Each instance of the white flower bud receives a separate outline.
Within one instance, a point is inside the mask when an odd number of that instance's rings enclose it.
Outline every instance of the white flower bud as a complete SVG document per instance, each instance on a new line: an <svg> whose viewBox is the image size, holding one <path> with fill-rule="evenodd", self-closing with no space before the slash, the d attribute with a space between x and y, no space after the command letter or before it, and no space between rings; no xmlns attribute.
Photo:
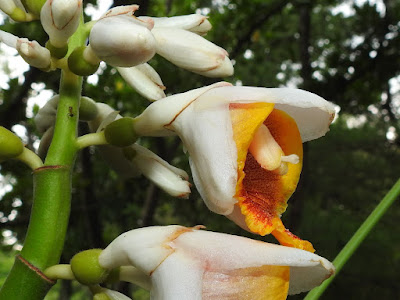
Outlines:
<svg viewBox="0 0 400 300"><path fill-rule="evenodd" d="M46 132L48 129L54 126L56 118L57 109L59 101L59 95L56 95L50 99L38 112L34 119L34 121L39 132L42 133Z"/></svg>
<svg viewBox="0 0 400 300"><path fill-rule="evenodd" d="M172 17L166 17L156 18L152 17L154 24L154 28L168 28L183 29L201 35L205 35L212 27L211 23L208 21L208 17L202 15L196 14L189 15L180 16ZM139 19L144 19L150 17L139 17Z"/></svg>
<svg viewBox="0 0 400 300"><path fill-rule="evenodd" d="M89 39L91 48L98 57L102 60L113 66L126 67L132 67L146 62L152 58L155 53L156 43L154 38L150 31L153 26L152 20L139 20L133 14L137 8L136 4L131 6L114 8L106 13L92 28Z"/></svg>
<svg viewBox="0 0 400 300"><path fill-rule="evenodd" d="M209 77L221 77L233 75L233 67L228 57L228 53L223 48L219 47L207 40L194 33L182 29L164 28L154 28L152 32L157 42L157 53L176 65L184 69Z"/></svg>
<svg viewBox="0 0 400 300"><path fill-rule="evenodd" d="M75 32L78 27L82 10L82 0L47 0L41 10L40 17L43 28L49 36L51 45L60 48L65 46L70 36Z"/></svg>
<svg viewBox="0 0 400 300"><path fill-rule="evenodd" d="M18 36L14 36L14 35L4 31L0 30L0 41L8 46L13 48L16 49L17 45Z"/></svg>
<svg viewBox="0 0 400 300"><path fill-rule="evenodd" d="M16 45L16 49L24 60L29 64L36 68L45 69L50 67L51 63L51 55L49 50L42 46L36 41L30 41L25 38L19 38Z"/></svg>
<svg viewBox="0 0 400 300"><path fill-rule="evenodd" d="M164 91L165 87L162 82L160 77L156 71L149 65L146 63L133 67L129 68L125 68L119 67L118 70L121 75L129 85L133 88L141 95L151 101L158 100L165 97Z"/></svg>

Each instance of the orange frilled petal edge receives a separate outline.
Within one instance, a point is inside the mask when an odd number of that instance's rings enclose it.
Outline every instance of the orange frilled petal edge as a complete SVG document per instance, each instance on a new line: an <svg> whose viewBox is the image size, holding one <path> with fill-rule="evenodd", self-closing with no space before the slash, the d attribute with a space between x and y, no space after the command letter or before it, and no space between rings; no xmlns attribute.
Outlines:
<svg viewBox="0 0 400 300"><path fill-rule="evenodd" d="M282 111L274 109L274 104L266 103L237 103L230 105L230 111L234 138L238 153L238 179L235 197L238 201L241 212L244 216L247 227L253 232L263 236L272 233L277 240L283 245L297 248L313 252L315 251L311 243L300 239L285 228L280 218L281 214L286 210L288 200L295 190L301 173L303 153L301 137L296 123L289 115ZM282 149L285 155L296 154L301 161L297 164L288 163L288 172L284 175L280 175L276 172L263 169L248 151L251 142L257 129L262 123L267 126L272 135Z"/></svg>

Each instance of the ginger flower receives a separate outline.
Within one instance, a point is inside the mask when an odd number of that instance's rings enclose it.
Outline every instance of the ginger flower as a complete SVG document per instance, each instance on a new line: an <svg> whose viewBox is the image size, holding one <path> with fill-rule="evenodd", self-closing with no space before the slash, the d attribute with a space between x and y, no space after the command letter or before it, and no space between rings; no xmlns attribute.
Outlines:
<svg viewBox="0 0 400 300"><path fill-rule="evenodd" d="M135 121L135 129L138 135L158 136L178 134L190 156L190 164L195 185L209 209L219 214L225 215L244 229L260 235L273 234L281 244L313 251L311 243L300 239L285 228L280 218L287 206L287 201L295 190L300 176L302 165L302 143L323 136L328 130L335 112L333 104L312 93L297 89L279 88L234 87L227 83L218 83L213 85L168 97L151 104Z"/></svg>
<svg viewBox="0 0 400 300"><path fill-rule="evenodd" d="M178 299L244 299L286 299L288 294L296 294L307 291L320 284L334 273L334 267L329 261L308 251L257 241L242 237L214 232L199 230L202 226L190 228L174 225L169 226L157 226L138 229L124 233L115 239L99 256L99 264L108 270L122 266L121 271L127 267L131 275L125 274L119 278L140 284L151 288L151 299L159 300ZM134 272L135 268L139 271Z"/></svg>

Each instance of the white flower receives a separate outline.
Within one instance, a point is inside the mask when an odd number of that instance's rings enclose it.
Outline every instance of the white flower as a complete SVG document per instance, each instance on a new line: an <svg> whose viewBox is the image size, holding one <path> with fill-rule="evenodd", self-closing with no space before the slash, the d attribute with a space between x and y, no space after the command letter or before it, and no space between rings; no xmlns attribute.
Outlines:
<svg viewBox="0 0 400 300"><path fill-rule="evenodd" d="M209 41L196 34L186 30L173 28L155 28L151 31L157 42L157 48L156 52L163 57L179 67L204 76L211 77L221 77L233 75L233 67L231 62L228 57L228 53L222 48L217 46Z"/></svg>
<svg viewBox="0 0 400 300"><path fill-rule="evenodd" d="M56 47L59 48L66 46L69 38L75 32L79 25L80 19L82 12L82 0L47 0L41 10L40 17L43 28L49 36L51 44Z"/></svg>
<svg viewBox="0 0 400 300"><path fill-rule="evenodd" d="M249 87L232 87L223 82L214 85L165 98L151 104L135 121L135 132L140 135L155 136L167 135L173 133L178 134L190 156L190 164L195 184L207 206L212 211L226 216L245 229L261 235L272 233L282 244L314 251L311 244L296 237L285 228L280 218L287 205L287 201L296 188L302 165L302 143L323 136L327 131L335 113L334 106L317 95L302 90L282 88L273 89Z"/></svg>
<svg viewBox="0 0 400 300"><path fill-rule="evenodd" d="M114 8L110 10L96 22L91 31L89 37L90 47L97 57L102 60L113 66L126 67L130 67L145 63L153 57L155 53L156 42L150 31L154 25L151 19L144 21L139 19L134 16L134 12L139 8L136 4L129 6L123 6Z"/></svg>
<svg viewBox="0 0 400 300"><path fill-rule="evenodd" d="M0 2L0 10L9 15L13 13L16 8L18 8L24 11L25 11L25 9L20 0L3 0L1 1Z"/></svg>
<svg viewBox="0 0 400 300"><path fill-rule="evenodd" d="M144 63L145 64L138 65L134 67L127 68L117 67L118 71L128 84L133 88L141 95L151 101L158 100L165 97L165 92L164 94L165 87L160 77L156 71L148 64Z"/></svg>
<svg viewBox="0 0 400 300"><path fill-rule="evenodd" d="M183 198L187 198L190 193L190 184L188 181L189 176L186 172L169 164L164 160L151 151L137 144L133 144L129 148L134 154L128 159L124 153L120 148L108 145L99 146L103 157L107 162L117 173L126 178L138 176L142 174L160 188L170 195L176 197ZM98 111L99 112L97 118L89 123L90 131L101 131L103 128L116 119L122 118L109 106L102 103L97 103Z"/></svg>
<svg viewBox="0 0 400 300"><path fill-rule="evenodd" d="M116 238L99 256L99 262L102 267L110 269L122 266L133 266L148 275L151 281L151 299L159 300L192 299L286 299L287 294L295 294L309 290L320 284L334 273L334 267L330 262L319 256L303 250L271 244L231 235L200 230L198 226L193 228L172 225L163 227L150 227L133 230L125 233Z"/></svg>

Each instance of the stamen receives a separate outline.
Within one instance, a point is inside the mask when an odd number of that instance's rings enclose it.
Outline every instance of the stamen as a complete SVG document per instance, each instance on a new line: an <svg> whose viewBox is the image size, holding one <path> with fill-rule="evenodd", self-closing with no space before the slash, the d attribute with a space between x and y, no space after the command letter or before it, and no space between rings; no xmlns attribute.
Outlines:
<svg viewBox="0 0 400 300"><path fill-rule="evenodd" d="M281 159L282 162L286 162L294 164L298 164L300 160L298 156L299 155L293 154L286 156L282 156Z"/></svg>
<svg viewBox="0 0 400 300"><path fill-rule="evenodd" d="M281 158L284 154L280 146L275 140L266 125L262 124L257 130L251 143L249 149L249 151L254 157L261 166L264 169L272 171L280 167L281 165Z"/></svg>

